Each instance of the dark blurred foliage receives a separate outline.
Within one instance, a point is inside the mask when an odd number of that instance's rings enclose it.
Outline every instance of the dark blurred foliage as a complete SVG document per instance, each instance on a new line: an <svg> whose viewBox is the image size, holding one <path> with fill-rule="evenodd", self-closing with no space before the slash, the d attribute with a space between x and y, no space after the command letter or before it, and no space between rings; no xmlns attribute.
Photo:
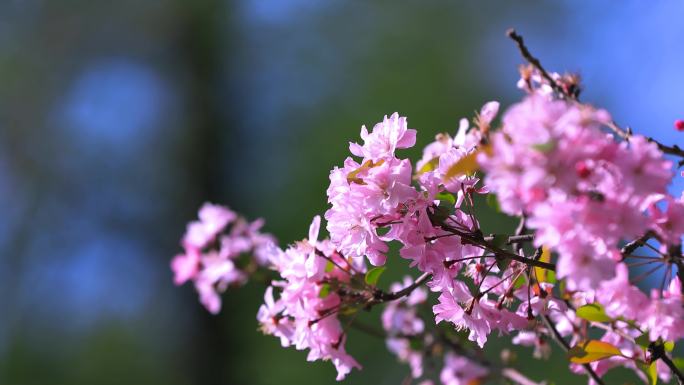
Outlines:
<svg viewBox="0 0 684 385"><path fill-rule="evenodd" d="M681 116L684 92L682 4L637 2L509 1L473 2L464 1L162 0L134 1L36 0L7 0L0 2L0 248L0 384L251 384L334 383L334 371L328 363L306 363L305 353L282 349L276 339L259 334L254 317L265 288L255 283L226 295L223 313L212 318L198 304L192 287L173 288L167 262L179 250L178 239L200 203L206 200L227 204L250 217L266 217L268 229L284 243L303 238L312 216L324 210L328 171L347 156L347 141L356 140L361 124L371 125L397 110L420 132L416 149L404 152L415 159L438 131L454 132L459 118L469 117L487 100L497 99L507 104L519 97L514 85L520 60L513 45L504 36L505 28L515 26L550 69L581 71L587 83L586 99L611 109L619 120L666 141L677 141L671 122ZM352 332L348 348L366 369L349 377L347 384L398 384L409 372L385 350L383 341ZM534 378L554 378L557 384L584 383L583 377L569 375L563 354L557 351L550 362L531 361L529 349L519 351L520 367ZM482 219L488 232L502 231L512 220L489 216ZM386 280L397 279L405 272L405 261L395 258ZM494 341L490 352L494 358L506 343Z"/></svg>

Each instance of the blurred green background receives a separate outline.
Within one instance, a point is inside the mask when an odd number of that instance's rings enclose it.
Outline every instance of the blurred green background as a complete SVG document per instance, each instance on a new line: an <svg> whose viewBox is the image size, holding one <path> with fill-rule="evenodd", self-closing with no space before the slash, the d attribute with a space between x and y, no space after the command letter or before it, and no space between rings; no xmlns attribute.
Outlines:
<svg viewBox="0 0 684 385"><path fill-rule="evenodd" d="M684 3L677 1L487 1L141 0L97 1L75 0L1 0L0 5L0 307L0 384L323 384L334 384L334 370L329 363L306 363L304 352L282 349L276 339L259 334L255 317L265 287L255 283L226 295L223 313L213 318L201 308L191 287L174 288L168 266L186 224L203 200L225 203L252 218L266 217L266 228L285 243L304 238L313 215L324 212L328 172L348 154L347 142L357 140L361 124L371 125L397 110L419 131L417 148L403 153L415 159L438 132L455 132L459 118L470 117L484 102L496 99L508 105L521 95L516 91L518 52L503 34L507 27L516 27L549 69L580 71L587 86L584 99L610 109L617 120L664 141L682 143L671 123L684 115ZM409 372L386 351L383 342L352 332L347 348L366 368L347 377L347 384L399 384ZM548 362L532 361L526 349L519 362L521 369L536 379L552 378L561 385L586 383L583 377L571 375L560 351ZM499 231L511 221L486 216L486 231ZM404 261L397 259L385 283L400 276ZM493 341L491 354L497 357L501 343ZM672 188L681 191L683 177Z"/></svg>

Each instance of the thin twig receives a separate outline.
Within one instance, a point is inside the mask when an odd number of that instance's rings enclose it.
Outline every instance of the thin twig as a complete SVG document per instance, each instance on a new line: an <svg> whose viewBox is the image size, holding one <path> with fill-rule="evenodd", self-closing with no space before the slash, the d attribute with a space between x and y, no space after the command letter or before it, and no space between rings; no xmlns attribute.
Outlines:
<svg viewBox="0 0 684 385"><path fill-rule="evenodd" d="M543 67L541 63L537 58L533 56L524 43L523 37L516 32L515 29L511 28L512 29L508 29L506 33L508 37L515 41L522 56L527 61L538 70L543 77L549 82L549 84L554 90L562 95L568 96L565 91L549 74Z"/></svg>
<svg viewBox="0 0 684 385"><path fill-rule="evenodd" d="M552 263L526 258L488 243L485 237L480 234L470 233L466 233L446 224L442 224L442 230L449 231L457 235L461 238L462 242L465 241L470 244L477 246L494 254L501 259L511 259L520 262L529 266L533 266L555 271L556 265Z"/></svg>
<svg viewBox="0 0 684 385"><path fill-rule="evenodd" d="M676 377L679 385L684 385L684 374L665 353L660 358L670 369Z"/></svg>
<svg viewBox="0 0 684 385"><path fill-rule="evenodd" d="M648 346L648 350L651 355L651 359L654 361L660 359L669 367L672 372L676 377L679 385L684 385L684 374L673 362L667 355L665 351L664 345L661 343L652 343Z"/></svg>
<svg viewBox="0 0 684 385"><path fill-rule="evenodd" d="M374 299L379 302L383 302L392 301L409 295L414 290L421 285L428 281L433 275L429 273L424 273L416 279L412 284L398 291L388 293L381 290L376 290L374 294Z"/></svg>
<svg viewBox="0 0 684 385"><path fill-rule="evenodd" d="M534 239L534 235L532 234L521 234L519 235L512 235L507 237L505 242L507 245L511 245L519 243L532 241ZM488 242L494 241L495 237L494 235L492 235L484 237L484 239Z"/></svg>
<svg viewBox="0 0 684 385"><path fill-rule="evenodd" d="M655 143L660 151L664 153L684 158L684 149L675 144L671 146L666 145L658 141L651 137L644 136L648 142ZM607 125L617 136L627 141L634 135L631 128L624 129L619 126L616 122L612 121L607 124ZM680 167L684 165L684 159L678 162L678 166Z"/></svg>
<svg viewBox="0 0 684 385"><path fill-rule="evenodd" d="M644 246L645 243L654 235L650 232L646 232L645 234L630 242L625 245L621 248L621 255L626 256L636 251L640 247Z"/></svg>
<svg viewBox="0 0 684 385"><path fill-rule="evenodd" d="M520 52L523 58L535 68L539 71L543 78L548 82L552 89L567 99L573 100L577 100L577 95L570 93L556 82L544 68L539 60L533 56L524 43L523 37L517 34L515 30L511 28L506 33L511 39L515 41ZM651 137L645 136L648 142L655 143L661 152L682 158L678 163L679 168L684 166L684 149L675 144L671 146L666 145L658 141ZM607 125L616 135L623 139L628 141L633 134L631 128L624 129L612 120Z"/></svg>

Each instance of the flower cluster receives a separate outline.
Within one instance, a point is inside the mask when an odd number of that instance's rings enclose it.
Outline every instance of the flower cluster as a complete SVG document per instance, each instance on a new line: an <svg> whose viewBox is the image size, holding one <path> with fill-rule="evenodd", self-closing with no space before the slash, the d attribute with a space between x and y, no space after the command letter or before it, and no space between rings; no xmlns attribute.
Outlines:
<svg viewBox="0 0 684 385"><path fill-rule="evenodd" d="M263 220L257 220L250 223L228 208L223 206L206 203L199 210L199 220L189 223L181 243L185 252L176 256L171 263L175 285L181 285L188 281L192 281L200 297L200 302L213 314L219 313L221 306L220 293L224 292L229 286L245 284L249 274L258 266L263 266L268 262L269 246L275 241L271 235L261 233L260 230L263 225ZM239 257L249 253L248 261L240 261Z"/></svg>
<svg viewBox="0 0 684 385"><path fill-rule="evenodd" d="M480 158L487 175L486 185L496 192L503 211L512 215L526 215L529 219L526 225L536 231L534 243L538 246L546 245L559 253L558 278L566 278L570 289L589 289L614 275L615 261L621 259L618 246L620 241L637 237L649 229L650 225L644 216L644 210L656 194L664 194L672 175L672 163L664 159L655 144L650 143L643 137L635 136L628 142L618 143L600 128L611 121L607 112L566 100L559 100L534 92L521 102L511 107L503 117L501 130L491 136L492 146L496 149L490 157L483 153Z"/></svg>
<svg viewBox="0 0 684 385"><path fill-rule="evenodd" d="M184 253L171 261L177 285L192 279L205 307L216 313L220 307L219 294L229 286L243 283L256 268L278 275L269 284L257 316L263 332L279 338L282 345L308 351L308 360L331 360L340 380L360 364L346 352L347 328L354 327L357 313L385 303L380 333L390 351L410 367L410 378L423 380L422 384L477 384L500 376L522 384L532 383L506 363L495 365L480 354L492 332L513 334L512 343L534 348L534 358L548 358L553 340L568 351L571 371L588 374L591 384L603 385L602 376L612 367L632 368L644 380L684 378L670 357L674 343L684 338L684 257L681 250L684 233L684 195L669 195L674 163L663 153L684 157L678 146L667 146L618 127L607 111L579 102L579 77L545 72L535 59L522 68L518 86L528 94L499 115L499 102L486 102L471 123L463 118L454 137L444 132L424 148L422 158L414 165L397 152L415 145L417 132L396 112L369 129L361 128L362 143L349 143L350 156L331 171L325 220L330 239L319 240L321 217L315 216L307 238L281 250L271 236L258 232L262 222L249 223L225 207L205 204L183 238ZM476 214L482 202L521 221L514 234L486 234ZM389 265L403 260L421 276L391 285L388 292L378 287L378 277ZM398 247L398 256L391 256L390 243ZM523 40L512 33L519 45Z"/></svg>
<svg viewBox="0 0 684 385"><path fill-rule="evenodd" d="M308 238L298 242L284 251L274 246L271 251L270 260L273 268L278 271L282 279L274 282L268 288L265 295L265 304L259 309L257 317L263 332L280 338L283 347L292 346L299 350L309 349L308 360L331 360L337 369L339 381L353 368L361 367L345 350L345 333L337 315L344 307L356 301L354 293L346 293L342 288L352 280L352 275L363 270L363 264L355 265L342 257L328 240L318 241L320 217L316 216L311 224ZM273 295L274 288L280 291L280 296L276 301Z"/></svg>
<svg viewBox="0 0 684 385"><path fill-rule="evenodd" d="M424 360L430 358L439 358L439 354L434 352L435 348L449 338L444 334L426 332L425 323L418 314L418 307L427 302L428 294L424 288L418 288L409 295L387 305L382 314L382 325L387 334L386 344L389 351L396 355L400 361L409 364L411 371L411 376L417 379L424 376ZM453 385L478 383L489 375L489 370L475 361L469 358L454 352L449 352L443 355L443 362L440 377L441 382L446 385ZM405 277L402 283L395 283L389 287L392 291L397 292L411 285L414 281L409 277ZM423 384L434 383L427 379ZM447 340L446 343L454 343ZM438 366L434 364L430 366Z"/></svg>

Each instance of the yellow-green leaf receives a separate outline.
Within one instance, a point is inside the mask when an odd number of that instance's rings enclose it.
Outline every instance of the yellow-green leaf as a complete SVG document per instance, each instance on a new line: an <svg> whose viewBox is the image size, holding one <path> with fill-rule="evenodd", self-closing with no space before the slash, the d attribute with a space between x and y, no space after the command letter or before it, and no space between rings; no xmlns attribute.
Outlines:
<svg viewBox="0 0 684 385"><path fill-rule="evenodd" d="M433 171L434 170L438 167L439 163L439 157L434 157L429 161L424 164L417 172L417 175L421 175L427 172Z"/></svg>
<svg viewBox="0 0 684 385"><path fill-rule="evenodd" d="M501 211L497 196L493 193L489 193L486 197L486 201L487 205L495 211L495 212L500 213Z"/></svg>
<svg viewBox="0 0 684 385"><path fill-rule="evenodd" d="M447 181L455 177L466 174L471 174L479 169L479 165L477 161L477 157L479 153L483 152L490 153L489 146L485 146L479 148L472 152L466 155L460 159L455 163L449 167L444 177L444 180Z"/></svg>
<svg viewBox="0 0 684 385"><path fill-rule="evenodd" d="M379 279L382 274L386 269L385 267L377 267L370 269L365 275L365 282L370 285L376 285Z"/></svg>
<svg viewBox="0 0 684 385"><path fill-rule="evenodd" d="M673 362L674 364L679 370L684 371L684 358L680 357L676 357L678 358L673 358Z"/></svg>
<svg viewBox="0 0 684 385"><path fill-rule="evenodd" d="M446 202L451 205L453 205L456 203L456 199L451 193L445 192L440 192L435 195L435 198L441 201Z"/></svg>
<svg viewBox="0 0 684 385"><path fill-rule="evenodd" d="M578 308L576 312L577 316L589 321L600 322L609 322L614 320L606 314L603 306L597 303L592 304L587 304Z"/></svg>
<svg viewBox="0 0 684 385"><path fill-rule="evenodd" d="M639 363L639 365L640 369L644 372L649 381L649 385L656 385L658 380L658 377L656 363L655 361L650 364L643 364Z"/></svg>
<svg viewBox="0 0 684 385"><path fill-rule="evenodd" d="M649 379L650 385L656 385L658 381L658 375L657 371L656 362L655 361L650 364L650 365L647 372Z"/></svg>
<svg viewBox="0 0 684 385"><path fill-rule="evenodd" d="M372 160L368 160L355 170L351 171L347 176L347 181L350 185L352 183L361 184L366 184L363 180L356 175L365 170L382 165L385 161L381 159L376 164Z"/></svg>
<svg viewBox="0 0 684 385"><path fill-rule="evenodd" d="M635 338L635 343L640 346L647 349L650 343L649 333L647 332L646 332L639 336L640 337Z"/></svg>
<svg viewBox="0 0 684 385"><path fill-rule="evenodd" d="M319 293L319 298L326 298L329 294L331 289L329 284L325 283L321 286Z"/></svg>
<svg viewBox="0 0 684 385"><path fill-rule="evenodd" d="M539 267L534 267L535 275L538 282L542 282L555 283L555 272L550 270ZM539 260L543 262L549 263L551 260L551 254L549 249L545 245L542 248L542 254Z"/></svg>
<svg viewBox="0 0 684 385"><path fill-rule="evenodd" d="M665 341L664 343L664 347L667 352L671 352L673 351L675 346L675 342L673 341Z"/></svg>
<svg viewBox="0 0 684 385"><path fill-rule="evenodd" d="M611 344L606 342L595 340L589 340L585 342L577 345L568 351L569 360L573 363L582 364L589 363L614 356L621 355L620 349Z"/></svg>

